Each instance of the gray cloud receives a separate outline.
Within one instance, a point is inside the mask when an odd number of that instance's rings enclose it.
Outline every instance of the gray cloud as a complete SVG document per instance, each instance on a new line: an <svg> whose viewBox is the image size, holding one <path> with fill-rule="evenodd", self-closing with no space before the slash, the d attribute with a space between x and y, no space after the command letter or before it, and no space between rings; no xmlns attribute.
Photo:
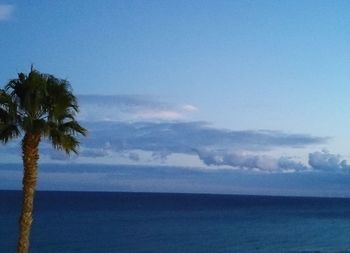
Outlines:
<svg viewBox="0 0 350 253"><path fill-rule="evenodd" d="M89 156L96 157L95 151L98 151L98 156L103 156L108 154L107 150L121 154L133 161L139 161L140 157L127 153L136 150L147 151L152 153L151 158L156 161L165 162L168 156L174 153L196 155L206 165L214 165L218 166L223 165L247 169L252 169L274 171L298 171L307 169L307 166L290 158L286 157L275 158L265 155L259 155L258 152L272 150L277 148L286 147L301 148L310 145L324 143L328 138L317 137L300 134L289 134L277 131L268 131L264 130L250 131L234 131L215 128L204 122L133 122L129 123L125 122L86 122L86 125L90 132L89 137L81 141L86 151L82 153L82 156ZM245 154L248 153L258 153L256 154Z"/></svg>
<svg viewBox="0 0 350 253"><path fill-rule="evenodd" d="M309 164L313 169L318 170L326 171L339 170L346 170L350 169L350 166L348 165L346 160L342 160L340 155L335 154L331 154L330 152L326 150L322 150L321 152L317 151L309 154Z"/></svg>
<svg viewBox="0 0 350 253"><path fill-rule="evenodd" d="M11 18L14 11L14 6L10 4L0 4L0 21L5 21L10 19Z"/></svg>
<svg viewBox="0 0 350 253"><path fill-rule="evenodd" d="M128 158L133 161L139 161L140 159L139 155L138 154L134 152L130 152L128 155Z"/></svg>
<svg viewBox="0 0 350 253"><path fill-rule="evenodd" d="M136 162L142 162L141 157L147 159L143 153L140 158L140 151L150 152L150 161L165 162L170 154L183 154L196 156L207 165L222 165L248 169L276 171L299 171L308 168L288 157L274 158L260 153L281 148L303 148L307 146L325 143L329 138L313 136L305 134L291 134L278 131L264 130L250 130L238 131L216 128L205 122L185 121L175 121L173 120L197 109L191 105L172 105L144 96L104 96L79 96L79 102L81 106L81 112L79 116L82 123L89 131L88 137L81 139L81 151L79 156L83 158L102 158L108 156L110 161L114 156ZM41 148L41 153L52 160L77 161L77 156L67 157L64 153L53 151L45 141ZM318 167L316 162L311 162L309 166ZM338 166L346 166L346 162L344 161Z"/></svg>
<svg viewBox="0 0 350 253"><path fill-rule="evenodd" d="M91 121L110 121L131 120L135 121L140 120L172 120L185 118L187 114L197 111L196 107L190 104L178 105L163 102L151 97L146 96L130 95L100 96L92 95L79 95L79 102L81 106L81 111L78 117L82 120Z"/></svg>
<svg viewBox="0 0 350 253"><path fill-rule="evenodd" d="M302 148L310 145L324 143L328 138L299 134L289 134L277 131L256 130L246 131L235 131L215 128L204 122L162 122L83 122L83 125L89 129L89 137L81 139L81 149L79 157L83 158L122 157L134 162L142 162L138 151L150 152L151 160L164 163L171 154L184 154L197 156L206 165L223 165L248 169L298 171L307 167L287 157L274 158L260 153L262 152L285 147ZM41 153L53 160L64 161L77 161L77 155L67 156L63 152L54 151L46 141L41 145ZM5 146L2 150L6 152Z"/></svg>
<svg viewBox="0 0 350 253"><path fill-rule="evenodd" d="M120 122L88 122L84 125L90 130L89 138L82 140L83 145L89 148L103 148L108 144L109 148L117 151L137 149L147 151L166 154L175 153L192 154L196 154L198 150L206 149L213 150L219 149L260 151L269 150L280 147L286 147L301 148L310 145L324 143L327 138L298 134L289 134L281 132L260 130L256 131L234 131L223 129L214 128L204 122L136 122L132 123Z"/></svg>
<svg viewBox="0 0 350 253"><path fill-rule="evenodd" d="M152 157L154 160L158 160L162 162L165 162L166 161L168 156L172 154L171 153L170 151L161 150L159 151L155 151L152 153Z"/></svg>
<svg viewBox="0 0 350 253"><path fill-rule="evenodd" d="M83 158L102 158L107 156L111 159L119 157L135 162L143 162L138 151L151 152L151 161L164 163L170 154L184 154L197 156L207 166L228 166L245 169L271 171L281 171L288 172L305 170L309 168L288 157L274 158L260 153L283 147L301 148L311 145L325 143L328 138L299 134L290 134L277 131L256 130L244 131L236 131L215 128L204 122L176 122L172 121L150 122L82 122L89 131L88 137L80 140L82 145L79 157ZM343 168L347 168L346 161L328 153L315 152L310 155L310 166L314 169L319 170ZM40 148L42 154L52 160L59 161L79 161L75 155L67 156L63 152L54 151L46 141ZM13 154L15 149L19 155L19 145L1 147L2 154L9 153Z"/></svg>
<svg viewBox="0 0 350 253"><path fill-rule="evenodd" d="M163 102L148 96L125 95L107 96L83 95L78 97L81 109L79 116L90 132L89 138L82 141L85 148L94 149L111 149L115 151L122 151L136 149L153 152L153 158L163 160L172 153L195 154L201 149L208 149L212 150L223 149L245 151L243 150L257 151L268 150L279 147L285 147L300 148L310 145L323 143L328 139L302 134L290 134L277 131L261 130L253 131L233 131L211 127L207 122L185 122L173 121L179 119L187 113L197 110L193 105L175 105Z"/></svg>
<svg viewBox="0 0 350 253"><path fill-rule="evenodd" d="M265 171L273 171L292 172L304 170L307 170L307 167L300 162L293 161L290 157L285 157L275 158L270 156L264 155L260 155L242 154L231 152L227 152L226 150L212 151L205 151L201 150L203 151L198 151L198 155L201 160L207 165L226 165L246 169L253 169Z"/></svg>

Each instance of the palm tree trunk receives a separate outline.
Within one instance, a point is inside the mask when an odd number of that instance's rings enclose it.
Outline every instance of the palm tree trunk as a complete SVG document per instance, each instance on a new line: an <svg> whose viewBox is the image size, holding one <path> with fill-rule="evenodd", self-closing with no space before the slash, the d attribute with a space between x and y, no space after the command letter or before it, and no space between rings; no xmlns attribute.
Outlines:
<svg viewBox="0 0 350 253"><path fill-rule="evenodd" d="M29 240L32 221L32 216L34 196L35 191L36 187L37 175L37 164L39 157L39 152L38 148L40 140L40 135L27 133L24 137L22 141L22 157L23 161L24 173L22 184L23 184L23 189L22 210L19 222L19 229L20 231L17 248L17 253L27 253L29 249Z"/></svg>

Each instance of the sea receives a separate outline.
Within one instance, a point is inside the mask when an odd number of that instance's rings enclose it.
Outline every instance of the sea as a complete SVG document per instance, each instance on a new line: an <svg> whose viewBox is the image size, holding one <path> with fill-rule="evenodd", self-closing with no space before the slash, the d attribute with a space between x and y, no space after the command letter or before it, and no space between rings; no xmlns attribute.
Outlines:
<svg viewBox="0 0 350 253"><path fill-rule="evenodd" d="M228 253L272 253L276 252L297 253L321 253L325 252L340 253L350 252L350 199L337 198L286 197L230 195L156 193L67 192L36 192L34 218L31 237L30 253ZM20 210L21 191L0 191L0 253L15 253L18 230L18 218Z"/></svg>

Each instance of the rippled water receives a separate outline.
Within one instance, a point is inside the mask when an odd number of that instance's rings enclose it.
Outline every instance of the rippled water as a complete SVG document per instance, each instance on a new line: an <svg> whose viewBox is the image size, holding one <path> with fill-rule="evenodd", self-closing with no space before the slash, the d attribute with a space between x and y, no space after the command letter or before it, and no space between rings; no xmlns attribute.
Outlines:
<svg viewBox="0 0 350 253"><path fill-rule="evenodd" d="M137 193L94 193L64 192L38 192L36 197L34 222L31 240L31 253L71 253L75 252L122 253L148 253L152 252L183 253L205 252L212 253L234 252L247 253L268 253L275 252L298 253L325 252L350 252L350 199L243 196L217 195ZM17 233L17 220L20 207L21 193L14 191L0 191L0 253L15 252Z"/></svg>

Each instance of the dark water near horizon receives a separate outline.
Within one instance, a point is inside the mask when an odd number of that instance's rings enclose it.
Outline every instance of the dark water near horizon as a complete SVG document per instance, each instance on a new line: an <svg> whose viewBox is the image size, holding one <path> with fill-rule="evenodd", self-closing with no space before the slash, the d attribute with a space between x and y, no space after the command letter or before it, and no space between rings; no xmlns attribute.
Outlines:
<svg viewBox="0 0 350 253"><path fill-rule="evenodd" d="M30 253L72 253L76 252L97 253L199 253L224 253L228 252L251 253L263 253L284 252L288 253L315 252L350 252L350 199L248 196L221 195L137 193L57 192L38 192L36 196L34 224L32 232ZM21 193L17 191L0 191L0 253L15 253L18 228L17 221L20 208Z"/></svg>

